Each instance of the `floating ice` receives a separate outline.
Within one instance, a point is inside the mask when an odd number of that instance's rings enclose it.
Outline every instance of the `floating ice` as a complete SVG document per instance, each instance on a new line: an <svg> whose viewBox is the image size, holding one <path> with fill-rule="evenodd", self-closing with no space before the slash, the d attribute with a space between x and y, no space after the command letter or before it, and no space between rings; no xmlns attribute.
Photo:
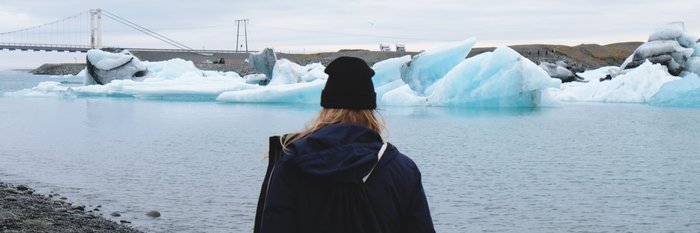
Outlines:
<svg viewBox="0 0 700 233"><path fill-rule="evenodd" d="M90 85L99 84L101 85L106 84L114 80L140 80L146 75L147 67L136 57L131 54L126 49L118 53L112 53L94 49L88 51L87 56L87 73L84 77L84 85Z"/></svg>
<svg viewBox="0 0 700 233"><path fill-rule="evenodd" d="M299 83L312 81L318 79L326 79L328 75L323 72L325 67L319 63L314 63L304 66L299 65L286 59L281 59L276 62L272 73L273 77L268 85L272 86L279 85L283 85Z"/></svg>
<svg viewBox="0 0 700 233"><path fill-rule="evenodd" d="M650 99L665 83L680 79L679 77L673 76L668 73L665 66L654 64L647 62L625 74L622 74L608 81L601 81L594 79L587 83L568 83L562 84L561 89L551 89L551 92L555 98L564 101L614 102L623 103L647 103Z"/></svg>
<svg viewBox="0 0 700 233"><path fill-rule="evenodd" d="M402 57L394 58L389 59L375 63L371 68L375 71L375 75L372 78L373 83L378 100L386 93L391 90L395 89L405 84L401 78L401 67L405 64L411 61L410 54Z"/></svg>
<svg viewBox="0 0 700 233"><path fill-rule="evenodd" d="M427 91L429 95L427 101L430 105L445 106L507 107L530 107L537 106L544 95L548 95L547 88L558 88L561 83L560 79L553 79L533 62L523 57L515 51L507 47L500 47L490 53L484 53L463 61L455 67Z"/></svg>
<svg viewBox="0 0 700 233"><path fill-rule="evenodd" d="M683 22L674 22L658 28L651 35L648 41L637 48L633 54L622 64L621 69L637 67L648 60L656 64L662 64L668 67L668 72L673 75L678 75L686 71L686 63L691 57L698 54L696 50L698 38L690 35L686 32Z"/></svg>
<svg viewBox="0 0 700 233"><path fill-rule="evenodd" d="M127 50L123 50L122 52L118 53L113 53L107 52L100 50L92 49L87 52L87 59L97 68L103 70L110 70L122 65L128 62L134 58L134 56L130 54Z"/></svg>
<svg viewBox="0 0 700 233"><path fill-rule="evenodd" d="M215 99L220 102L239 103L318 103L320 100L321 91L325 85L325 80L321 79L316 79L316 80L309 82L296 83L287 85L265 86L259 86L255 88L245 90L233 91L228 91L221 94Z"/></svg>
<svg viewBox="0 0 700 233"><path fill-rule="evenodd" d="M653 96L649 102L651 105L660 106L687 107L700 107L700 77L696 74L690 74L678 80L668 82L663 85L657 93Z"/></svg>
<svg viewBox="0 0 700 233"><path fill-rule="evenodd" d="M440 79L452 69L456 65L463 61L469 53L476 42L476 38L471 38L454 45L444 47L430 51L426 51L415 56L410 62L403 65L401 69L401 79L420 95L423 95L426 89L435 82Z"/></svg>
<svg viewBox="0 0 700 233"><path fill-rule="evenodd" d="M249 89L259 87L255 85L246 84L244 79L234 72L199 71L191 62L180 59L173 59L165 62L144 62L150 71L143 81L123 80L114 80L104 85L71 86L67 86L57 82L43 82L33 88L12 93L8 95L17 96L78 96L132 97L144 99L180 100L214 101L219 94L227 91Z"/></svg>

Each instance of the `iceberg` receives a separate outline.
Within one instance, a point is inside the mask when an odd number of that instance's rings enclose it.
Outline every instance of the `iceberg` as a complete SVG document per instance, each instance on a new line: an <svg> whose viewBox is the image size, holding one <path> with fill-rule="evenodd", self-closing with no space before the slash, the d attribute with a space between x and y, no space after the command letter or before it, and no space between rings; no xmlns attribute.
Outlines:
<svg viewBox="0 0 700 233"><path fill-rule="evenodd" d="M216 99L216 100L223 103L291 103L306 104L319 103L322 90L325 85L325 80L321 79L319 79L309 82L305 82L286 85L266 86L260 86L256 88L242 90L222 92Z"/></svg>
<svg viewBox="0 0 700 233"><path fill-rule="evenodd" d="M176 100L183 101L213 101L223 92L235 90L251 89L259 86L249 84L235 72L228 72L202 71L196 68L192 62L179 59L173 59L168 61L158 62L142 62L150 70L141 82L129 79L121 80L113 80L103 85L67 86L57 82L43 82L33 88L11 93L5 93L9 96L23 96L27 97L48 96L63 96L86 97L96 96L107 97L130 97L142 99Z"/></svg>
<svg viewBox="0 0 700 233"><path fill-rule="evenodd" d="M563 82L583 81L583 79L567 68L568 65L563 61L557 61L556 63L542 62L540 63L539 67L546 71L549 76L559 79Z"/></svg>
<svg viewBox="0 0 700 233"><path fill-rule="evenodd" d="M118 53L111 53L100 50L92 49L87 52L86 60L87 68L87 75L85 75L84 82L85 85L92 85L97 84L102 85L107 84L114 80L139 80L147 74L147 67L136 57L131 54L128 50L124 50Z"/></svg>
<svg viewBox="0 0 700 233"><path fill-rule="evenodd" d="M246 58L246 63L259 72L262 72L267 78L261 81L260 84L265 84L270 81L268 78L271 78L273 74L273 69L274 69L277 58L276 54L272 48L265 48L264 50L258 53L251 53L247 59Z"/></svg>
<svg viewBox="0 0 700 233"><path fill-rule="evenodd" d="M665 83L655 95L654 94L649 102L650 105L657 106L684 107L700 107L700 78L697 74L693 73L683 78Z"/></svg>
<svg viewBox="0 0 700 233"><path fill-rule="evenodd" d="M397 88L405 84L401 78L401 67L412 60L410 55L400 57L396 58L392 58L382 61L376 63L371 67L375 71L375 75L372 78L373 83L378 100L385 94L389 91Z"/></svg>
<svg viewBox="0 0 700 233"><path fill-rule="evenodd" d="M573 102L577 101L594 102L637 103L648 103L653 95L654 96L665 83L680 79L680 78L669 74L665 66L647 61L640 66L624 74L622 74L608 81L601 81L594 78L587 83L563 83L560 89L551 89L551 94L560 101Z"/></svg>
<svg viewBox="0 0 700 233"><path fill-rule="evenodd" d="M543 70L531 61L523 57L511 48L505 47L500 47L492 52L481 54L463 61L451 70L433 86L427 91L429 94L427 100L428 104L435 106L460 106L483 107L533 107L538 106L543 98L547 98L549 88L558 88L561 84L561 80L552 78Z"/></svg>
<svg viewBox="0 0 700 233"><path fill-rule="evenodd" d="M414 57L411 61L403 65L401 69L401 79L407 84L416 92L423 96L426 89L435 82L440 79L455 66L464 60L469 53L476 42L476 38L471 38L454 45L440 48L435 50L422 52Z"/></svg>
<svg viewBox="0 0 700 233"><path fill-rule="evenodd" d="M650 36L648 41L637 48L633 54L622 64L621 69L637 67L647 60L651 61L652 63L665 65L668 69L669 73L676 76L687 70L686 63L692 57L697 55L697 42L698 38L690 35L686 32L685 27L683 22L674 22L656 29Z"/></svg>
<svg viewBox="0 0 700 233"><path fill-rule="evenodd" d="M312 63L305 66L302 66L286 59L279 59L275 64L272 74L272 78L268 85L272 86L279 85L285 85L313 81L317 79L327 79L328 75L324 73L325 67L319 63Z"/></svg>

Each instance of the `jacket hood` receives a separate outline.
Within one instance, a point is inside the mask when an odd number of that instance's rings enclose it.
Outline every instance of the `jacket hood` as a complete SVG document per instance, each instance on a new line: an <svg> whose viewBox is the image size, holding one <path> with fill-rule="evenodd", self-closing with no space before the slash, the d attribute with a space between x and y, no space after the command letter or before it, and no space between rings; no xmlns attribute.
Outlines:
<svg viewBox="0 0 700 233"><path fill-rule="evenodd" d="M376 131L359 125L343 124L336 124L327 126L316 131L306 137L295 142L290 146L285 159L285 163L298 169L304 173L312 176L330 179L336 182L361 182L362 177L368 174L377 162L377 155L383 144L381 137ZM395 149L392 147L388 147L383 156L382 161L388 161L395 157Z"/></svg>

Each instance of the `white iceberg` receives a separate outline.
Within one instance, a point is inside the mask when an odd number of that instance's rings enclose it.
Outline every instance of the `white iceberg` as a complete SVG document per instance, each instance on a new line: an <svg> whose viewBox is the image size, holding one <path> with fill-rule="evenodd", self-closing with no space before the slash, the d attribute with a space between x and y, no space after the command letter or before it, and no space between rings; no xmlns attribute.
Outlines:
<svg viewBox="0 0 700 233"><path fill-rule="evenodd" d="M173 59L168 61L158 62L143 62L150 71L143 81L125 80L114 80L104 85L66 86L57 82L42 82L34 88L7 94L13 96L24 96L28 97L41 96L79 96L131 97L143 99L150 99L196 101L214 101L218 95L227 91L257 88L259 86L248 84L235 72L200 71L191 62L180 59Z"/></svg>
<svg viewBox="0 0 700 233"><path fill-rule="evenodd" d="M325 80L321 79L316 79L316 80L309 82L296 83L287 85L265 86L259 86L255 88L244 90L222 92L216 99L217 101L227 103L297 103L304 104L319 103L321 92L325 85Z"/></svg>
<svg viewBox="0 0 700 233"><path fill-rule="evenodd" d="M605 102L628 103L648 103L652 96L658 92L661 87L668 82L680 79L681 78L669 74L665 66L657 64L653 64L647 61L640 66L624 74L619 75L611 80L601 81L594 78L587 83L563 83L560 89L551 89L552 96L561 101L574 102L578 101L589 102Z"/></svg>
<svg viewBox="0 0 700 233"><path fill-rule="evenodd" d="M329 76L323 72L325 68L322 64L318 63L312 63L305 66L302 66L286 59L280 59L275 63L272 74L272 78L269 84L269 86L294 84L297 83L313 81L317 79L325 79Z"/></svg>

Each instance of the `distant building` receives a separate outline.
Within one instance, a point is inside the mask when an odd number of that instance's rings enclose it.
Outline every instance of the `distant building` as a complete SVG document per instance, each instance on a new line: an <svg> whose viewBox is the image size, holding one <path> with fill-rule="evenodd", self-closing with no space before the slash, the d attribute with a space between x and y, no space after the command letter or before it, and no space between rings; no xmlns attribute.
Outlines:
<svg viewBox="0 0 700 233"><path fill-rule="evenodd" d="M396 44L396 52L406 52L405 45L406 44Z"/></svg>
<svg viewBox="0 0 700 233"><path fill-rule="evenodd" d="M380 51L387 52L387 51L391 51L390 45L388 44L381 43L380 46Z"/></svg>

